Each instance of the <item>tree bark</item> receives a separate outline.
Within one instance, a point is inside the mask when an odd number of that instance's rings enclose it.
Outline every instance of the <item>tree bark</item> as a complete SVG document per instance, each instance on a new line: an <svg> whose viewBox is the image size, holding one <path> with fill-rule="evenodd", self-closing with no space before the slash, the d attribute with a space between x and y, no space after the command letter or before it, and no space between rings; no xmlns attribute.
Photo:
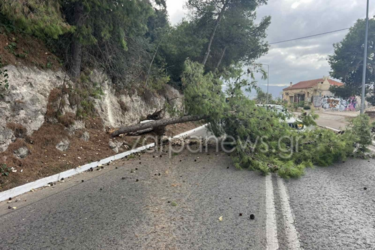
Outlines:
<svg viewBox="0 0 375 250"><path fill-rule="evenodd" d="M73 35L73 40L71 46L71 62L70 73L73 78L76 78L80 76L82 57L82 45L79 40L79 38L75 35ZM82 24L82 18L84 10L82 5L79 0L75 3L74 12L74 23L78 29Z"/></svg>
<svg viewBox="0 0 375 250"><path fill-rule="evenodd" d="M218 27L223 16L227 6L230 0L226 0L220 12L217 20L216 21L214 29L211 35L210 39L205 56L203 61L203 65L206 65L209 55L211 51L211 47Z"/></svg>
<svg viewBox="0 0 375 250"><path fill-rule="evenodd" d="M216 67L215 72L218 70L222 62L222 61L227 49L227 47L226 45L223 51L219 61Z"/></svg>
<svg viewBox="0 0 375 250"><path fill-rule="evenodd" d="M146 86L148 86L148 81L152 66L156 56L161 42L159 42L157 46L156 50L150 63L147 75L146 82Z"/></svg>
<svg viewBox="0 0 375 250"><path fill-rule="evenodd" d="M150 128L154 128L162 126L164 126L172 124L183 123L191 121L196 121L201 120L205 118L205 116L183 116L185 117L172 118L160 120L155 121L141 124L134 125L126 127L122 127L118 130L112 133L112 137L114 137L118 136L122 134L133 132L140 131Z"/></svg>

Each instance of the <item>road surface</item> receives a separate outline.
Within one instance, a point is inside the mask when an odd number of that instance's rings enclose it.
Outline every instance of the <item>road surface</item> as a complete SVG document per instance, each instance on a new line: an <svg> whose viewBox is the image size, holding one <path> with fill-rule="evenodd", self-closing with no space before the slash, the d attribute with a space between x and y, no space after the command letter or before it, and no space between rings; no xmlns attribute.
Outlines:
<svg viewBox="0 0 375 250"><path fill-rule="evenodd" d="M193 154L186 150L169 158L167 153L147 153L135 158L115 162L100 171L88 172L71 178L54 186L35 191L12 199L11 203L0 203L0 249L170 249L375 249L375 173L375 160L351 160L335 166L324 168L308 169L305 176L296 180L283 181L276 176L265 177L255 172L236 170L227 154L223 153L216 154L212 147L208 154L205 152ZM18 208L8 210L8 206Z"/></svg>

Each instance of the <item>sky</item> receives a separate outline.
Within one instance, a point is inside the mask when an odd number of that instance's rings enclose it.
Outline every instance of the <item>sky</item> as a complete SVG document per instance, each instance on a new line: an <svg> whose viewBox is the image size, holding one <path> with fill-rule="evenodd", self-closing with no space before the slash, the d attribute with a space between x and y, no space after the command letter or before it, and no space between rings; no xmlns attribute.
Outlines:
<svg viewBox="0 0 375 250"><path fill-rule="evenodd" d="M292 39L352 27L358 19L364 19L366 15L366 0L268 0L268 4L261 6L256 10L257 14L257 22L266 16L271 16L271 24L267 31L267 36L266 40L270 43ZM341 41L349 31L347 30L332 34L278 44L271 45L269 52L255 62L259 63L268 64L270 69L269 80L269 91L275 97L280 97L283 88L289 86L290 82L295 83L302 81L321 78L329 75L330 67L327 60L329 55L334 53L333 44ZM185 6L186 0L167 0L167 5L170 21L174 26L186 17L188 11ZM375 16L375 2L370 0L370 17ZM262 80L258 77L258 85L266 90L267 80ZM267 66L263 67L267 70Z"/></svg>

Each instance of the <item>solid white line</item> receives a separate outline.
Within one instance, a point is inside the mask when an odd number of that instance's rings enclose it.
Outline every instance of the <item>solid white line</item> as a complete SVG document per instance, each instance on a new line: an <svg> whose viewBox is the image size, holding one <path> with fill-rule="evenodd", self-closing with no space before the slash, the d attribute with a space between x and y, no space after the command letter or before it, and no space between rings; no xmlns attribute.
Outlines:
<svg viewBox="0 0 375 250"><path fill-rule="evenodd" d="M190 134L199 130L206 128L208 124L204 124L206 125L203 125L194 129L190 131L185 132L175 136L175 137L172 138L180 138L185 137Z"/></svg>
<svg viewBox="0 0 375 250"><path fill-rule="evenodd" d="M278 176L277 181L280 195L282 211L284 222L285 228L285 232L287 237L288 243L288 249L291 250L297 250L301 249L300 244L298 237L298 233L294 225L294 219L291 208L289 202L289 197L287 193L287 190L284 184L282 179Z"/></svg>
<svg viewBox="0 0 375 250"><path fill-rule="evenodd" d="M277 235L277 228L276 217L275 208L274 197L272 179L271 175L267 175L269 176L266 176L266 232L267 246L267 250L277 250L279 247Z"/></svg>
<svg viewBox="0 0 375 250"><path fill-rule="evenodd" d="M325 128L331 130L335 132L339 132L343 130L340 130L326 126L323 126L317 125L323 128Z"/></svg>
<svg viewBox="0 0 375 250"><path fill-rule="evenodd" d="M78 174L88 170L91 168L95 168L101 165L107 164L112 161L116 161L134 153L140 152L149 148L154 147L155 143L152 143L147 145L106 158L99 161L90 163L79 167L62 172L58 174L40 179L33 182L22 185L6 191L0 192L0 202L7 200L11 197L13 198L17 196L38 188L44 187L45 186L52 182L58 182L63 178L67 178ZM176 136L177 137L186 136L195 132L198 130L204 129L207 126L204 125Z"/></svg>

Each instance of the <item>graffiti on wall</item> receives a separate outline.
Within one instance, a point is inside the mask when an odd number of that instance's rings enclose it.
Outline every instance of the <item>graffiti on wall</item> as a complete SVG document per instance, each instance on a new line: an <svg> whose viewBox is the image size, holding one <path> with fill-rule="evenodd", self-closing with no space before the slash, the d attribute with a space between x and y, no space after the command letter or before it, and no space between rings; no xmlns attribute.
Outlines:
<svg viewBox="0 0 375 250"><path fill-rule="evenodd" d="M324 109L334 110L343 111L355 111L357 106L357 100L355 96L348 98L350 99L345 99L332 97L322 96L324 97L318 96L314 96L313 99L314 105L316 108L320 107Z"/></svg>

